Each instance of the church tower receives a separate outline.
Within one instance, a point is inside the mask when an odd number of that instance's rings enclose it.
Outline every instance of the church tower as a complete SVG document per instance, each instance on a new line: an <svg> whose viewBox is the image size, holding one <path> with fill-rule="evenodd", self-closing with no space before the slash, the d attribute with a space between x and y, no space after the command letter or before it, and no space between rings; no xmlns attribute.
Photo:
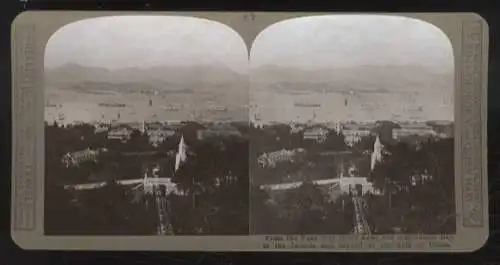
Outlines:
<svg viewBox="0 0 500 265"><path fill-rule="evenodd" d="M140 131L143 135L146 131L146 124L145 120L143 120L141 125L140 127Z"/></svg>
<svg viewBox="0 0 500 265"><path fill-rule="evenodd" d="M383 145L381 144L379 135L377 133L377 136L374 145L373 151L371 157L371 170L373 170L374 169L376 164L382 161L382 153Z"/></svg>
<svg viewBox="0 0 500 265"><path fill-rule="evenodd" d="M180 168L181 164L185 162L187 158L186 150L186 146L183 135L181 138L178 147L178 151L176 155L175 167L174 170L175 172Z"/></svg>

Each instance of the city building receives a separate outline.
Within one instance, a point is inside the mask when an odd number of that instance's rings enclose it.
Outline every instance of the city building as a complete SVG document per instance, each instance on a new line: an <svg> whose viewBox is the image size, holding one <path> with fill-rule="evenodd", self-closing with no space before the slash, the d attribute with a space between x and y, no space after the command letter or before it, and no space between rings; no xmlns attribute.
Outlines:
<svg viewBox="0 0 500 265"><path fill-rule="evenodd" d="M108 132L109 128L109 126L110 125L101 123L98 123L94 124L94 133L97 134L101 133Z"/></svg>
<svg viewBox="0 0 500 265"><path fill-rule="evenodd" d="M433 130L437 133L438 137L443 138L452 138L454 135L454 126L453 122L449 121L433 121L428 123L430 124L428 125L432 126Z"/></svg>
<svg viewBox="0 0 500 265"><path fill-rule="evenodd" d="M88 148L84 150L71 153L67 153L63 156L62 161L62 162L67 168L72 167L79 166L81 163L86 162L97 162L98 157L101 151L105 151L105 149L97 150L92 150Z"/></svg>
<svg viewBox="0 0 500 265"><path fill-rule="evenodd" d="M365 137L369 136L373 134L371 130L355 129L346 129L348 130L343 130L341 131L344 136L346 144L349 146L353 146L354 144L358 142L364 137Z"/></svg>
<svg viewBox="0 0 500 265"><path fill-rule="evenodd" d="M435 137L439 135L434 131L435 130L431 127L426 125L420 124L408 124L404 125L401 125L401 128L394 128L392 132L392 138L396 140L400 140L404 138L413 136L422 137Z"/></svg>
<svg viewBox="0 0 500 265"><path fill-rule="evenodd" d="M165 124L164 124L160 122L151 122L146 124L145 125L145 130L148 131L162 130L166 128Z"/></svg>
<svg viewBox="0 0 500 265"><path fill-rule="evenodd" d="M133 130L131 128L123 127L116 127L118 128L113 128L108 131L108 135L107 138L111 140L119 140L123 142L126 142L130 140Z"/></svg>
<svg viewBox="0 0 500 265"><path fill-rule="evenodd" d="M132 129L132 130L136 130L142 132L140 133L144 133L146 130L146 125L145 121L141 121L143 122L134 122L124 124L126 125Z"/></svg>
<svg viewBox="0 0 500 265"><path fill-rule="evenodd" d="M344 178L339 181L339 185L333 187L340 189L341 193L346 194L352 193L354 191L359 192L363 195L368 194L380 194L380 191L376 189L375 188L371 182L365 177L347 177L349 178Z"/></svg>
<svg viewBox="0 0 500 265"><path fill-rule="evenodd" d="M176 132L173 130L163 129L159 129L155 130L148 130L148 132L149 140L152 145L156 147L157 146L168 138L174 136Z"/></svg>
<svg viewBox="0 0 500 265"><path fill-rule="evenodd" d="M226 175L223 177L217 177L215 180L215 186L219 187L225 185L230 185L235 183L238 182L239 178L237 176L233 176L230 171L230 173Z"/></svg>
<svg viewBox="0 0 500 265"><path fill-rule="evenodd" d="M298 149L290 150L283 149L278 151L267 153L265 153L260 156L259 155L258 161L259 165L264 168L275 167L277 163L282 162L293 162L298 158L297 156L305 153L305 150L301 148Z"/></svg>
<svg viewBox="0 0 500 265"><path fill-rule="evenodd" d="M417 174L413 175L410 177L411 185L414 186L422 185L429 181L430 181L433 179L432 175L430 175L426 172L423 174Z"/></svg>
<svg viewBox="0 0 500 265"><path fill-rule="evenodd" d="M303 135L303 139L306 140L313 140L317 142L324 142L327 138L327 136L329 132L328 130L320 127L315 127L317 128L312 128L304 131Z"/></svg>
<svg viewBox="0 0 500 265"><path fill-rule="evenodd" d="M305 129L303 125L295 124L291 123L290 126L290 133L292 133L293 134L302 132Z"/></svg>
<svg viewBox="0 0 500 265"><path fill-rule="evenodd" d="M363 138L374 134L374 124L368 123L338 123L334 125L336 131L344 135L345 141L348 146L352 146Z"/></svg>

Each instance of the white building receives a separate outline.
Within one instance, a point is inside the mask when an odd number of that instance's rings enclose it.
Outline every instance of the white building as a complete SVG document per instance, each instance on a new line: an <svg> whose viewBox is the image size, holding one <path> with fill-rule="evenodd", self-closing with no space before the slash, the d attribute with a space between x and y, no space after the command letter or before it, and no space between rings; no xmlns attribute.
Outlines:
<svg viewBox="0 0 500 265"><path fill-rule="evenodd" d="M282 162L288 161L291 162L295 161L296 156L305 152L305 150L300 148L299 149L291 150L282 149L282 150L263 154L258 158L258 162L261 167L266 168L271 167L275 167L277 163Z"/></svg>
<svg viewBox="0 0 500 265"><path fill-rule="evenodd" d="M354 129L350 130L349 129L347 130L342 130L342 134L344 135L345 141L347 145L352 146L356 143L358 142L364 137L370 136L373 133L369 130L363 130L359 129L359 130Z"/></svg>
<svg viewBox="0 0 500 265"><path fill-rule="evenodd" d="M72 167L79 166L81 163L86 162L97 162L97 160L101 150L92 150L88 148L84 150L71 153L67 153L63 156L62 161L62 162L67 168ZM103 152L106 149L102 149Z"/></svg>
<svg viewBox="0 0 500 265"><path fill-rule="evenodd" d="M120 127L122 128L115 128L108 131L108 139L117 140L119 140L123 142L130 140L132 132L132 130L128 128L124 127Z"/></svg>
<svg viewBox="0 0 500 265"><path fill-rule="evenodd" d="M317 142L324 142L327 138L327 136L329 132L328 130L320 127L316 128L314 128L304 131L303 135L303 139L306 140L313 140Z"/></svg>
<svg viewBox="0 0 500 265"><path fill-rule="evenodd" d="M393 129L392 134L392 138L398 140L402 139L403 138L412 136L427 137L436 137L437 133L431 128L425 127L402 127L404 128Z"/></svg>
<svg viewBox="0 0 500 265"><path fill-rule="evenodd" d="M164 130L158 129L156 130L152 130L148 131L149 141L153 146L157 146L168 138L174 136L176 132L173 130Z"/></svg>

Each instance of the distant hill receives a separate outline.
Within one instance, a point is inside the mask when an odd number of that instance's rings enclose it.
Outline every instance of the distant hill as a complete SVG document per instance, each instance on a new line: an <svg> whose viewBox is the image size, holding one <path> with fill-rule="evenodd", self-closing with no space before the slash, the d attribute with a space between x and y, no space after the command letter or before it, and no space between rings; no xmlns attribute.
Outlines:
<svg viewBox="0 0 500 265"><path fill-rule="evenodd" d="M281 67L273 65L267 65L251 70L252 80L252 84L260 86L273 87L281 92L297 93L301 91L319 92L325 90L331 92L347 92L351 90L366 93L374 92L381 93L396 91L409 91L417 89L428 88L428 89L445 88L453 89L454 74L452 69L447 73L436 73L417 65L411 65L399 66L395 65L381 66L373 66L367 65L354 68L344 68L340 67L328 69L307 70L291 68Z"/></svg>
<svg viewBox="0 0 500 265"><path fill-rule="evenodd" d="M225 67L211 66L180 67L166 66L147 68L125 68L114 70L96 67L88 67L75 64L68 64L63 66L45 70L45 79L49 89L54 88L74 89L79 86L86 85L96 85L93 89L108 89L114 85L119 84L135 89L145 88L155 90L165 88L186 92L190 89L226 89L230 87L246 85L249 76L254 86L272 88L278 92L296 94L307 92L337 92L346 93L353 91L364 93L383 93L397 91L408 91L426 89L431 89L436 91L453 89L454 72L446 73L448 74L432 72L423 67L416 65L394 66L362 66L354 68L335 68L329 69L307 70L267 65L254 69L250 72L250 76L237 73Z"/></svg>
<svg viewBox="0 0 500 265"><path fill-rule="evenodd" d="M236 85L246 81L247 77L231 70L228 68L212 66L177 67L167 66L144 68L125 68L114 70L96 67L89 67L76 64L69 64L54 68L45 70L45 81L49 89L54 88L73 88L85 85L96 85L93 89L101 88L105 90L110 89L113 85L122 84L127 84L131 87L152 87L160 89L167 87L178 87L175 89L184 90L192 86L200 87L215 88L227 85Z"/></svg>
<svg viewBox="0 0 500 265"><path fill-rule="evenodd" d="M85 81L77 83L70 82L63 84L55 85L58 89L80 93L85 93L98 95L109 94L124 94L139 93L152 95L156 93L160 95L165 94L190 94L194 92L194 90L191 86L182 84L176 84L152 80L149 82L144 81L142 82L129 82L117 83L105 82Z"/></svg>

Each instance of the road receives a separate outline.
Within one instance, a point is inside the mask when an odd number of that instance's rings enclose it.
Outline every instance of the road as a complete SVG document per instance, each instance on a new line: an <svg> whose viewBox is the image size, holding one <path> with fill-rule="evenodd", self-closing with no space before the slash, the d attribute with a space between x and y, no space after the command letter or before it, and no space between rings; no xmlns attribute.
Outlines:
<svg viewBox="0 0 500 265"><path fill-rule="evenodd" d="M156 185L155 190L156 199L158 214L158 234L161 235L172 235L173 233L172 229L168 215L169 210L168 209L168 201L166 196Z"/></svg>
<svg viewBox="0 0 500 265"><path fill-rule="evenodd" d="M352 197L353 204L354 206L355 216L354 220L355 224L354 229L354 233L359 235L364 234L371 234L370 228L366 218L365 212L364 201L362 195L357 194L354 190L354 193Z"/></svg>
<svg viewBox="0 0 500 265"><path fill-rule="evenodd" d="M177 189L175 183L172 183L171 179L167 178L147 178L146 181L143 177L139 179L119 180L116 181L117 184L126 186L129 185L139 184L152 185L161 185L166 186L167 190L168 191ZM108 183L104 181L102 182L89 183L83 184L71 185L67 185L63 188L67 189L82 190L94 189L99 188L104 186Z"/></svg>

